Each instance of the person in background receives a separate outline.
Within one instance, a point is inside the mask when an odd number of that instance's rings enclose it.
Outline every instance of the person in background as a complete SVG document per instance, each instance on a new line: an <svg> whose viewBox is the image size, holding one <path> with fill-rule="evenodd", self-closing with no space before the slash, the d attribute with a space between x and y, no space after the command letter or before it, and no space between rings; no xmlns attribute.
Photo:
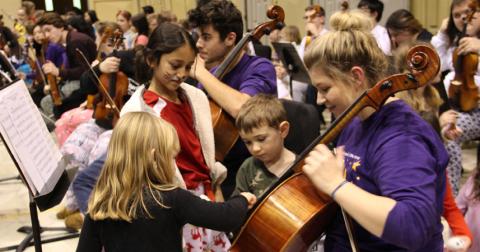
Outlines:
<svg viewBox="0 0 480 252"><path fill-rule="evenodd" d="M303 38L300 44L298 52L301 59L303 59L305 52L312 41L328 32L328 31L325 27L325 12L324 8L319 5L312 5L305 8L305 12L303 18L305 22L305 28L306 34Z"/></svg>
<svg viewBox="0 0 480 252"><path fill-rule="evenodd" d="M132 17L131 22L132 22L132 26L134 30L137 34L137 36L135 39L134 46L135 46L139 45L146 46L148 42L149 30L149 25L146 17L145 14L140 13Z"/></svg>
<svg viewBox="0 0 480 252"><path fill-rule="evenodd" d="M116 19L117 24L119 25L123 33L124 38L125 48L126 50L134 48L134 44L136 36L135 32L132 31L131 26L132 28L131 20L132 16L130 12L126 10L121 10L117 12Z"/></svg>
<svg viewBox="0 0 480 252"><path fill-rule="evenodd" d="M374 27L372 31L373 35L377 41L378 45L386 55L391 55L391 42L388 33L387 29L379 24L383 14L384 6L383 2L379 0L362 0L358 3L357 7L362 10L366 12L374 21Z"/></svg>
<svg viewBox="0 0 480 252"><path fill-rule="evenodd" d="M412 13L405 9L401 9L392 13L387 20L386 25L387 30L390 37L392 50L396 48L402 44L415 41L423 41L429 43L433 35L430 32L423 28L422 24L414 17Z"/></svg>
<svg viewBox="0 0 480 252"><path fill-rule="evenodd" d="M149 5L144 5L146 6L142 6L143 13L147 16L151 14L154 14L155 13L154 8L153 6Z"/></svg>
<svg viewBox="0 0 480 252"><path fill-rule="evenodd" d="M84 101L68 102L68 97L76 90L80 88L79 78L89 67L79 55L77 50L83 52L89 62L93 62L96 57L96 46L94 42L89 36L79 32L68 30L66 22L56 13L47 13L38 21L37 25L41 26L43 32L50 43L55 43L60 46L65 46L66 54L66 60L63 68L59 68L51 62L46 62L42 67L45 74L51 74L56 77L60 77L63 81L63 84L58 86L63 100L67 100L62 105L56 106L53 105L52 97L48 95L42 99L41 104L42 108L47 115L54 115L57 119L66 111L79 106ZM48 85L45 89L49 90Z"/></svg>
<svg viewBox="0 0 480 252"><path fill-rule="evenodd" d="M473 13L469 6L470 1L466 0L453 0L451 6L449 18L444 20L440 29L431 41L439 54L441 61L441 70L444 71L445 76L442 87L448 90L456 72L452 60L454 50L457 48L456 43L458 41L458 54L474 53L478 53L480 49L480 12ZM467 112L460 112L457 108L453 107L445 113L449 113L454 114L453 119L447 122L451 127L459 130L462 134L457 138L451 139L445 143L450 156L449 165L447 168L449 178L454 194L457 195L460 188L460 181L463 168L462 165L462 152L461 147L462 143L468 141L480 138L480 109L478 106L471 111ZM473 18L468 24L466 28L467 37L459 38L459 34L463 29L464 24L463 20L470 14L473 14ZM477 70L473 77L478 89L480 82L480 74Z"/></svg>

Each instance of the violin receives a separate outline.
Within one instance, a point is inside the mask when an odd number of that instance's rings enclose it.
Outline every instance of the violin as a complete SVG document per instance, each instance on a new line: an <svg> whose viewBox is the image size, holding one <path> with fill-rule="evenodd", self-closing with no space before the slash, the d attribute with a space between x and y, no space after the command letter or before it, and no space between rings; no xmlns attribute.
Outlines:
<svg viewBox="0 0 480 252"><path fill-rule="evenodd" d="M303 174L302 169L306 156L319 144L327 144L333 141L355 116L366 107L371 107L378 111L388 98L401 91L418 88L425 85L435 78L440 68L440 59L435 50L428 46L420 45L410 49L407 56L410 72L405 74L397 74L382 80L359 96L331 125L324 134L315 139L299 156L283 175L267 190L250 211L248 219L237 234L232 244L231 251L303 251L324 232L334 217L338 207L328 195L320 192L313 186L308 178Z"/></svg>
<svg viewBox="0 0 480 252"><path fill-rule="evenodd" d="M123 72L119 71L115 73L103 74L99 76L99 84L104 87L98 89L104 92L100 92L101 96L94 106L94 110L93 117L98 120L108 120L114 126L119 118L119 110L124 106L124 98L128 93L128 87L129 83L128 78ZM117 51L123 42L123 33L118 30L113 33L112 41L114 49L112 55L117 58Z"/></svg>
<svg viewBox="0 0 480 252"><path fill-rule="evenodd" d="M36 54L35 50L28 40L26 46L27 55L26 60L32 70L35 74L35 81L34 79L31 87L36 88L42 84L47 83L46 78L42 70L41 65Z"/></svg>
<svg viewBox="0 0 480 252"><path fill-rule="evenodd" d="M110 40L112 40L113 34L113 29L111 26L107 26L104 31L101 38L99 43L97 47L97 53L96 60L100 62L102 59L102 50L100 50L104 44L105 44ZM95 97L96 96L92 94L87 96L87 101L86 108L89 109L94 109L94 103L96 102Z"/></svg>
<svg viewBox="0 0 480 252"><path fill-rule="evenodd" d="M53 101L54 105L58 106L62 105L62 100L59 89L59 86L57 82L57 77L52 74L46 74L44 78L46 77L46 82L44 82L50 86L50 91L49 91ZM40 65L44 65L46 62L45 53L47 50L49 42L48 39L43 39L42 44L41 53L38 59ZM41 67L37 66L39 67L36 68L40 70L37 72L43 74L43 71L40 71Z"/></svg>
<svg viewBox="0 0 480 252"><path fill-rule="evenodd" d="M229 53L224 60L215 71L214 76L221 81L225 75L233 69L234 65L237 61L240 54L251 39L259 40L263 35L268 34L279 26L283 28L283 24L285 15L282 7L275 5L269 8L267 12L267 17L273 20L264 23L257 26L253 31L246 34ZM215 152L215 157L217 161L222 161L239 138L238 130L235 125L234 118L228 114L216 103L211 99L209 99L213 126L214 130Z"/></svg>
<svg viewBox="0 0 480 252"><path fill-rule="evenodd" d="M460 39L468 35L466 33L468 23L472 20L473 16L477 10L478 4L476 0L470 2L469 5L471 12L464 21L464 26L456 42L457 47L454 51L452 57L452 61L454 65L455 73L455 77L451 82L448 91L449 99L451 104L454 109L464 112L468 112L478 107L479 91L474 78L477 71L478 63L478 53L469 53L465 55L458 55L458 47Z"/></svg>

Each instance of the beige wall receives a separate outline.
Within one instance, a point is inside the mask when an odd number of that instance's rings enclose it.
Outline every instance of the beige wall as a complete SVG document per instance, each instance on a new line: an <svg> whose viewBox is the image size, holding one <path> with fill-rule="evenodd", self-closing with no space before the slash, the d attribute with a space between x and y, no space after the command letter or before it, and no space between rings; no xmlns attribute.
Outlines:
<svg viewBox="0 0 480 252"><path fill-rule="evenodd" d="M412 14L422 23L425 28L434 34L436 33L441 25L443 19L448 18L450 9L451 0L410 0Z"/></svg>
<svg viewBox="0 0 480 252"><path fill-rule="evenodd" d="M0 12L4 17L3 16L3 21L7 27L13 27L13 21L7 17L7 14L12 16L15 17L18 9L19 9L21 5L21 1L19 0L2 0L2 3L0 7L1 12Z"/></svg>
<svg viewBox="0 0 480 252"><path fill-rule="evenodd" d="M188 10L195 7L196 0L89 0L89 4L90 8L95 9L100 19L105 20L114 20L116 12L121 9L127 9L133 14L138 13L143 5L152 5L156 11L167 10L171 10L180 19L184 19ZM408 0L412 12L426 28L432 32L436 32L442 20L448 16L451 0ZM303 18L304 8L311 2L308 0L273 0L265 2L268 4L276 4L282 6L285 11L285 24L298 26L303 34L304 32L304 25ZM315 0L329 9L326 15L330 16L333 9L335 11L338 0ZM19 0L3 0L5 10L14 13L19 4ZM245 0L232 0L233 2L242 13L245 18ZM386 11L390 12L394 11L387 8L392 5L392 1L384 0L387 4ZM351 0L351 8L356 7L357 0ZM388 13L384 13L383 22L388 18ZM255 0L248 0L250 4L254 4Z"/></svg>

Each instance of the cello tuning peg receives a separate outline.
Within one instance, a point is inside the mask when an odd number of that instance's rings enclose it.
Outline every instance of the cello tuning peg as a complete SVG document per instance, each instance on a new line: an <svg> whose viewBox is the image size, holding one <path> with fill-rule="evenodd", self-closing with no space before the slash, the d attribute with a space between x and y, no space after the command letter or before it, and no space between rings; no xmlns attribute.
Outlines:
<svg viewBox="0 0 480 252"><path fill-rule="evenodd" d="M280 30L284 28L285 27L285 23L283 22L278 22L277 24L276 22L275 28Z"/></svg>
<svg viewBox="0 0 480 252"><path fill-rule="evenodd" d="M272 29L268 27L267 26L264 30L264 32L267 36L268 35L271 33Z"/></svg>

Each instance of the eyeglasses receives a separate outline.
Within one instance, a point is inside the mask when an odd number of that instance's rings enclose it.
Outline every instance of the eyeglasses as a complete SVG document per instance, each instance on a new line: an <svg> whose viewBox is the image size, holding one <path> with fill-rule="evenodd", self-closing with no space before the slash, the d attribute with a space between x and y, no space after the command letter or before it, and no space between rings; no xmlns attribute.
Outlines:
<svg viewBox="0 0 480 252"><path fill-rule="evenodd" d="M468 16L471 14L472 14L472 10L468 8L469 9L463 10L465 11L456 12L452 13L453 18L458 19L462 17L463 15Z"/></svg>

